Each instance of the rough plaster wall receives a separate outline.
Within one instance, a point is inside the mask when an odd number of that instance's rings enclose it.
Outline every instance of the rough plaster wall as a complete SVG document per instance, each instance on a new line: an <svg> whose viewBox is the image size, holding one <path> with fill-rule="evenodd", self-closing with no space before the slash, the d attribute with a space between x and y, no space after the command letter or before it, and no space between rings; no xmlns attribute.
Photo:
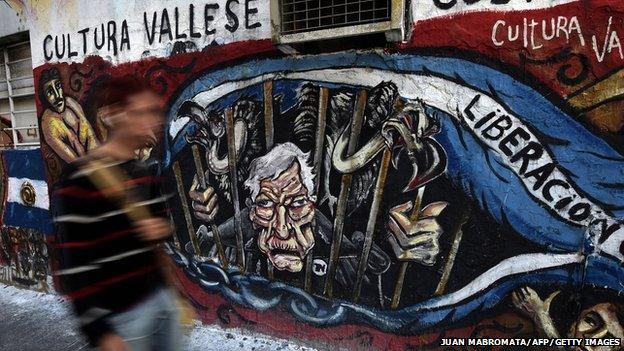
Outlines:
<svg viewBox="0 0 624 351"><path fill-rule="evenodd" d="M28 22L26 17L22 15L16 10L9 6L9 4L3 1L4 2L0 2L0 38L11 35L28 30Z"/></svg>

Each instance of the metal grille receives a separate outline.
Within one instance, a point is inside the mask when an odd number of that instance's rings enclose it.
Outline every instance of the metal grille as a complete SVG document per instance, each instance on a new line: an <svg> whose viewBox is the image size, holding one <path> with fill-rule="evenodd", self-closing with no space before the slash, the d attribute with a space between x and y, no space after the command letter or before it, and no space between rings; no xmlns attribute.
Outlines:
<svg viewBox="0 0 624 351"><path fill-rule="evenodd" d="M40 145L37 118L35 107L34 87L30 46L30 42L23 42L0 48L0 120L5 127L0 127L0 149L11 148L31 147ZM10 138L4 138L8 134Z"/></svg>
<svg viewBox="0 0 624 351"><path fill-rule="evenodd" d="M391 13L390 8L390 0L281 0L280 4L281 16L281 34L290 34L355 25L380 22L389 21Z"/></svg>

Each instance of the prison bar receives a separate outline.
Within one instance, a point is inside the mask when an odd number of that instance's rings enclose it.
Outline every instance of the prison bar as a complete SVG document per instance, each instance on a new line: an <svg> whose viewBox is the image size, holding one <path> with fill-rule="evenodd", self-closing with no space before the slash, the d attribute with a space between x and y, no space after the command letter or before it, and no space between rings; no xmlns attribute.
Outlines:
<svg viewBox="0 0 624 351"><path fill-rule="evenodd" d="M189 209L184 187L183 180L178 160L173 163L173 169L176 182L177 191L179 195L184 216L189 237L191 241L194 251L196 255L200 256L200 252L199 245L197 241L196 234L193 226L191 214Z"/></svg>
<svg viewBox="0 0 624 351"><path fill-rule="evenodd" d="M233 111L232 107L225 108L225 110L228 157L228 166L230 178L232 201L234 209L235 227L236 240L237 250L236 254L237 262L241 271L245 271L245 257L243 237L242 228L240 208L238 189L237 168L237 160L235 140L235 133L233 117Z"/></svg>
<svg viewBox="0 0 624 351"><path fill-rule="evenodd" d="M304 286L304 290L308 292L312 292L312 273L314 257L314 248L311 248L308 253L306 257L305 265Z"/></svg>
<svg viewBox="0 0 624 351"><path fill-rule="evenodd" d="M245 267L244 274L252 273L251 269L254 269L253 265L250 263L253 261L253 257L254 257L253 253L251 250L247 250L246 253L247 253L246 256L245 262L247 263Z"/></svg>
<svg viewBox="0 0 624 351"><path fill-rule="evenodd" d="M355 288L354 289L352 298L354 302L358 302L360 295L364 274L366 273L366 269L371 249L381 203L391 157L391 152L389 148L385 148L383 154L378 176L376 182L369 216L367 224L363 248L360 256L356 278Z"/></svg>
<svg viewBox="0 0 624 351"><path fill-rule="evenodd" d="M274 272L274 267L270 260L268 258L266 259L267 265L267 276L270 280L274 280L275 279Z"/></svg>
<svg viewBox="0 0 624 351"><path fill-rule="evenodd" d="M221 240L221 236L218 227L214 222L215 221L211 221L207 224L209 224L216 247L221 267L227 270L228 266L228 261L226 257L225 252ZM202 163L199 149L197 145L193 145L191 146L194 161L196 169L197 179L200 187L204 192L207 188L208 182L207 182L204 170Z"/></svg>
<svg viewBox="0 0 624 351"><path fill-rule="evenodd" d="M400 302L406 272L410 262L408 261L403 261L400 266L398 275L396 280L391 303L391 309L396 309ZM425 186L421 186L418 190L417 196L416 196L409 219L410 219L410 222L414 222L418 220L425 190Z"/></svg>
<svg viewBox="0 0 624 351"><path fill-rule="evenodd" d="M323 156L325 136L326 122L329 91L327 87L321 87L319 90L319 111L315 142L314 165L315 182L314 193L318 198L320 192L321 178L321 172L323 161ZM314 253L314 247L312 247L306 258L306 264L304 284L304 289L309 292L312 290L312 273Z"/></svg>
<svg viewBox="0 0 624 351"><path fill-rule="evenodd" d="M451 272L454 265L455 259L458 252L459 246L463 236L463 226L468 219L471 211L469 207L465 207L462 212L460 219L456 224L456 226L453 230L453 240L451 248L448 256L445 263L442 275L439 282L433 295L438 296L442 295L446 287Z"/></svg>
<svg viewBox="0 0 624 351"><path fill-rule="evenodd" d="M263 93L264 115L265 143L267 152L270 151L274 144L274 135L273 104L273 84L271 80L263 82ZM267 260L267 271L270 279L273 279L274 273L274 268L272 262L269 260Z"/></svg>
<svg viewBox="0 0 624 351"><path fill-rule="evenodd" d="M266 81L263 85L264 109L264 118L265 140L267 151L273 147L274 141L274 134L273 111L273 86L272 81Z"/></svg>
<svg viewBox="0 0 624 351"><path fill-rule="evenodd" d="M343 174L341 181L341 188L337 202L336 215L334 220L332 242L330 252L330 258L324 291L326 297L331 298L333 295L333 283L337 268L338 261L340 257L340 251L343 237L344 223L348 197L352 180L352 174ZM347 149L348 157L354 153L358 143L359 135L361 131L363 119L367 98L367 90L359 90L356 107L351 125L351 129Z"/></svg>

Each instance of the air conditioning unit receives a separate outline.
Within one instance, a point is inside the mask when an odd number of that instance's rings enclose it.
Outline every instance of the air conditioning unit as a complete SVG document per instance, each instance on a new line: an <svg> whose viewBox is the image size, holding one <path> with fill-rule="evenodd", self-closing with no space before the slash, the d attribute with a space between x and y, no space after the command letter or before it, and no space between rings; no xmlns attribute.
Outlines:
<svg viewBox="0 0 624 351"><path fill-rule="evenodd" d="M271 0L271 17L273 32L273 40L278 44L292 44L329 39L335 39L362 35L384 33L388 41L396 42L405 40L405 0Z"/></svg>

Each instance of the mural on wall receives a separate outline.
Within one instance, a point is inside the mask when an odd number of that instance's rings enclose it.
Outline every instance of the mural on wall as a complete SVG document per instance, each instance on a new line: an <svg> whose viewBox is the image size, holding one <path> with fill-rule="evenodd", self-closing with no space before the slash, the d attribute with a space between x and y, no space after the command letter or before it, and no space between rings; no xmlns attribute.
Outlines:
<svg viewBox="0 0 624 351"><path fill-rule="evenodd" d="M352 53L288 59L259 60L201 76L171 104L167 165L171 164L177 184L191 184L183 195L178 221L195 228L177 258L198 284L249 307L264 310L283 304L299 319L321 326L358 322L396 333L418 333L433 327L461 321L506 301L534 319L535 305L544 306L544 316L557 295L541 297L534 287L558 287L573 295L591 295L589 286L610 287L616 301L620 286L622 228L617 220L622 191L617 179L622 170L618 153L535 91L494 70L462 60L404 54ZM258 115L264 126L245 129L249 117ZM237 72L247 72L253 64L256 77L239 77ZM223 186L219 174L229 175L229 185ZM254 133L259 130L265 133L262 144ZM593 175L587 165L605 170ZM558 331L546 325L549 336ZM339 62L354 62L344 69ZM234 163L229 161L233 153L239 156ZM567 314L581 307L568 307Z"/></svg>
<svg viewBox="0 0 624 351"><path fill-rule="evenodd" d="M259 330L353 348L401 349L438 348L450 337L571 337L624 338L621 296L624 229L620 220L624 211L623 160L621 145L619 30L624 7L611 3L584 5L577 1L479 3L438 0L413 2L415 23L410 41L387 50L378 49L292 57L279 52L267 38L268 16L261 3L221 1L217 6L151 8L141 12L141 26L115 18L116 27L131 26L116 42L92 52L89 41L80 41L79 30L35 31L33 47L44 48L35 76L48 179L53 182L64 163L82 155L106 140L107 130L91 106L99 84L113 75L131 74L148 81L161 96L168 122L160 144L139 150L136 157L163 164L170 188L178 193L170 202L178 233L166 247L176 268L182 292L192 300L204 322ZM51 43L75 37L87 48L62 54ZM208 10L203 32L188 24L200 7ZM432 35L443 27L458 35ZM470 35L460 28L468 25L476 29ZM144 45L136 43L142 30Z"/></svg>
<svg viewBox="0 0 624 351"><path fill-rule="evenodd" d="M0 273L0 281L8 283L16 284L39 290L48 291L48 277L49 273L47 249L43 234L39 231L13 227L3 227L0 232L1 237L0 244L1 248Z"/></svg>
<svg viewBox="0 0 624 351"><path fill-rule="evenodd" d="M41 125L42 135L48 146L65 162L70 162L77 158L85 155L99 144L92 127L87 120L80 104L70 96L66 96L60 80L60 75L57 69L43 71L39 79L38 91L40 95L39 101L44 102L45 109L41 118Z"/></svg>
<svg viewBox="0 0 624 351"><path fill-rule="evenodd" d="M48 189L45 179L44 165L39 148L32 150L6 150L2 152L2 168L1 172L3 180L0 195L3 199L2 227L0 229L0 281L45 291L49 288L49 275L47 243L45 234L53 234L48 211L49 206Z"/></svg>

